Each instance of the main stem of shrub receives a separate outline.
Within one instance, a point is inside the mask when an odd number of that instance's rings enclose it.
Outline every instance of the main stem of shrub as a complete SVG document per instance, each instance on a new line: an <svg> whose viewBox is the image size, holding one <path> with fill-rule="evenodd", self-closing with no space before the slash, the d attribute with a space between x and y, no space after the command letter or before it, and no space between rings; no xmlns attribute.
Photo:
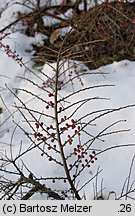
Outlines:
<svg viewBox="0 0 135 216"><path fill-rule="evenodd" d="M59 67L59 58L58 56L57 64L56 73L55 84L55 88L54 103L55 117L56 127L56 131L58 143L60 151L60 153L62 160L64 168L67 178L72 190L73 190L74 193L76 198L79 200L81 200L81 198L78 192L75 187L70 175L66 161L63 149L63 146L61 140L59 128L58 113L58 108L57 97L58 93L57 95L58 89L58 83Z"/></svg>

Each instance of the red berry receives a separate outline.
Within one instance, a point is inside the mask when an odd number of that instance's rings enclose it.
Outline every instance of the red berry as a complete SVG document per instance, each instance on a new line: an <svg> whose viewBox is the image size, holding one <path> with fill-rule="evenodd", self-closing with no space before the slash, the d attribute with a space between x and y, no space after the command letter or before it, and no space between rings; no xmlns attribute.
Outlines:
<svg viewBox="0 0 135 216"><path fill-rule="evenodd" d="M51 100L50 102L50 106L52 106L53 108L54 104Z"/></svg>
<svg viewBox="0 0 135 216"><path fill-rule="evenodd" d="M52 161L52 158L51 157L47 160Z"/></svg>
<svg viewBox="0 0 135 216"><path fill-rule="evenodd" d="M76 130L73 132L76 134L79 132Z"/></svg>
<svg viewBox="0 0 135 216"><path fill-rule="evenodd" d="M52 144L55 140L53 139L51 139Z"/></svg>
<svg viewBox="0 0 135 216"><path fill-rule="evenodd" d="M53 95L54 94L50 93L49 92L48 97L52 97Z"/></svg>
<svg viewBox="0 0 135 216"><path fill-rule="evenodd" d="M49 109L49 105L48 106L47 104L46 109Z"/></svg>
<svg viewBox="0 0 135 216"><path fill-rule="evenodd" d="M39 124L37 123L35 123L36 128L38 129L39 128Z"/></svg>
<svg viewBox="0 0 135 216"><path fill-rule="evenodd" d="M66 183L66 179L64 179L64 183Z"/></svg>
<svg viewBox="0 0 135 216"><path fill-rule="evenodd" d="M51 136L54 137L55 137L55 133L51 133Z"/></svg>
<svg viewBox="0 0 135 216"><path fill-rule="evenodd" d="M61 123L64 122L64 118L61 118Z"/></svg>
<svg viewBox="0 0 135 216"><path fill-rule="evenodd" d="M6 48L9 49L11 47L8 45L6 45Z"/></svg>
<svg viewBox="0 0 135 216"><path fill-rule="evenodd" d="M51 146L48 146L48 150L52 149L51 148Z"/></svg>
<svg viewBox="0 0 135 216"><path fill-rule="evenodd" d="M50 125L50 129L53 129L53 125Z"/></svg>
<svg viewBox="0 0 135 216"><path fill-rule="evenodd" d="M36 135L40 137L42 135L40 133L36 133L38 134Z"/></svg>
<svg viewBox="0 0 135 216"><path fill-rule="evenodd" d="M77 68L77 65L75 63L74 68Z"/></svg>
<svg viewBox="0 0 135 216"><path fill-rule="evenodd" d="M94 157L91 153L89 156L92 160Z"/></svg>
<svg viewBox="0 0 135 216"><path fill-rule="evenodd" d="M61 108L60 106L59 111L62 111L62 107Z"/></svg>
<svg viewBox="0 0 135 216"><path fill-rule="evenodd" d="M80 130L80 126L78 126L78 130Z"/></svg>
<svg viewBox="0 0 135 216"><path fill-rule="evenodd" d="M62 130L63 131L67 130L66 127L63 127Z"/></svg>
<svg viewBox="0 0 135 216"><path fill-rule="evenodd" d="M52 183L55 183L55 179L54 180L53 178Z"/></svg>
<svg viewBox="0 0 135 216"><path fill-rule="evenodd" d="M71 122L74 124L77 122L73 119L71 119Z"/></svg>
<svg viewBox="0 0 135 216"><path fill-rule="evenodd" d="M69 142L70 146L72 144L73 140L70 138L68 142Z"/></svg>
<svg viewBox="0 0 135 216"><path fill-rule="evenodd" d="M75 129L75 125L72 125L71 128L74 129Z"/></svg>
<svg viewBox="0 0 135 216"><path fill-rule="evenodd" d="M34 136L34 138L37 138L37 133L35 131Z"/></svg>
<svg viewBox="0 0 135 216"><path fill-rule="evenodd" d="M42 138L44 142L45 141L48 139L45 137Z"/></svg>

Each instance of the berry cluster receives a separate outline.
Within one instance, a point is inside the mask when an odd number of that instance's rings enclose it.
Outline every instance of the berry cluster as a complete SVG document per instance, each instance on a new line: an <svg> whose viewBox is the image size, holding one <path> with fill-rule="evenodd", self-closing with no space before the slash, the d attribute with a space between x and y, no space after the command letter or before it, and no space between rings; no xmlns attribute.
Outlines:
<svg viewBox="0 0 135 216"><path fill-rule="evenodd" d="M71 123L65 123L65 125L59 129L62 131L68 130L69 128L74 129L76 128L76 121L73 119L71 119ZM67 120L67 116L65 116L62 118L61 119L60 123L62 123L66 121Z"/></svg>
<svg viewBox="0 0 135 216"><path fill-rule="evenodd" d="M74 147L74 154L77 158L76 162L77 160L77 162L75 166L77 167L75 168L79 168L81 164L81 167L84 168L85 166L90 167L90 163L94 164L92 163L96 162L94 161L97 160L96 153L97 152L93 151L89 154L88 153L88 149L84 146L85 147L81 147L79 144L75 149ZM71 164L69 164L70 168L71 168L74 166Z"/></svg>
<svg viewBox="0 0 135 216"><path fill-rule="evenodd" d="M42 129L43 125L43 122L40 123L40 124L36 122L35 125L36 129L37 129L34 133L34 138L38 141L42 140L45 141L46 141L47 138L44 136L43 137L43 133L40 133L39 130L40 126Z"/></svg>
<svg viewBox="0 0 135 216"><path fill-rule="evenodd" d="M40 123L40 124L36 122L35 125L36 129L38 130L34 132L34 138L38 140L36 141L44 140L42 141L46 141L48 139L52 144L55 140L56 132L51 132L56 130L55 129L53 126L53 125L48 126L44 127L43 126L43 122ZM41 127L42 132L39 132L39 130ZM46 133L46 135L45 137L43 133ZM50 145L49 148L48 146L49 150L51 149ZM56 145L53 147L56 148Z"/></svg>
<svg viewBox="0 0 135 216"><path fill-rule="evenodd" d="M97 160L96 153L95 151L90 152L88 148L85 144L83 146L81 143L81 130L82 130L81 126L77 120L73 118L72 119L64 115L59 119L59 124L60 136L64 135L65 140L63 143L63 147L65 147L68 145L72 145L74 140L75 136L77 136L79 145L73 149L73 151L71 155L72 157L74 154L74 162L73 164L69 164L69 169L71 169L74 167L83 169L83 168L92 166L89 164L93 163L92 164ZM56 129L53 124L47 125L46 125L42 122L40 123L35 121L35 125L36 129L34 133L34 138L38 141L44 141L46 148L45 153L43 153L42 152L42 156L46 154L49 161L52 161L57 162L57 160L56 159L52 157L52 151L59 153L60 153L58 149L57 148L57 144ZM53 98L52 99L54 98L54 94L52 92L48 92L48 95L49 101L45 109L49 109L50 107L54 107L54 101L49 99ZM54 179L56 178L52 179L52 182L55 183L56 179ZM66 183L66 179L64 179L64 183ZM60 107L59 110L62 110L62 107ZM70 159L70 154L67 158L69 157Z"/></svg>
<svg viewBox="0 0 135 216"><path fill-rule="evenodd" d="M49 107L53 108L54 106L54 102L51 100L50 100L47 105L46 108L47 109L51 108ZM48 97L50 98L54 96L52 93L48 93Z"/></svg>
<svg viewBox="0 0 135 216"><path fill-rule="evenodd" d="M74 67L70 70L69 71L69 75L68 73L69 79L72 85L74 85L74 84L73 80L75 76L83 87L83 83L82 80L80 76L80 72L79 74L77 70L78 67L76 63L72 66Z"/></svg>
<svg viewBox="0 0 135 216"><path fill-rule="evenodd" d="M0 48L3 49L4 49L5 54L9 57L11 58L18 64L22 67L23 65L22 58L20 57L19 56L16 52L16 51L13 52L10 47L9 45L5 45L1 42L0 43ZM8 34L2 34L4 35L0 36L0 41L1 41L8 35L11 33L6 33Z"/></svg>
<svg viewBox="0 0 135 216"><path fill-rule="evenodd" d="M55 80L53 79L46 79L48 80L42 83L42 87L43 89L48 88L53 88L55 84ZM58 82L58 90L57 88L58 91L62 89L61 88L63 84L63 82L59 80L58 80L57 84Z"/></svg>
<svg viewBox="0 0 135 216"><path fill-rule="evenodd" d="M111 35L107 29L108 28L107 25L102 26L102 19L107 16L108 18L108 10L110 13L109 17L110 16L113 21L115 15L116 19L114 23L118 26L122 28L127 28L132 22L134 25L134 17L131 21L127 16L124 4L124 0L115 1L115 2L108 0L106 0L103 5L105 5L105 7L102 7L100 11L99 9L99 18L96 24L97 28L98 28L99 32L102 32L101 37L103 40L108 41L111 37ZM98 5L97 6L98 8Z"/></svg>
<svg viewBox="0 0 135 216"><path fill-rule="evenodd" d="M7 37L7 36L11 34L9 33L4 33L6 34L2 34L0 37L0 41L1 41Z"/></svg>

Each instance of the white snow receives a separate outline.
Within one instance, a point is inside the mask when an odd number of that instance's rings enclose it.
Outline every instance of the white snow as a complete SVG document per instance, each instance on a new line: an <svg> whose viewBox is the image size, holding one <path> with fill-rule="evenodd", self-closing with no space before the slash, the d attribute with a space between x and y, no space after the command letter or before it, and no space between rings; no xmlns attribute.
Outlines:
<svg viewBox="0 0 135 216"><path fill-rule="evenodd" d="M79 109L74 115L74 119L79 119L86 114L94 111L108 109L116 109L115 111L96 119L92 121L95 117L106 111L101 111L100 113L96 113L84 118L82 121L88 122L91 121L91 125L87 126L87 131L94 137L104 129L115 122L119 122L103 132L103 134L100 138L95 140L91 147L98 153L101 149L105 152L97 155L98 160L87 169L77 179L79 183L78 189L89 179L95 175L99 166L102 171L98 177L97 190L101 191L101 183L103 179L103 195L106 200L111 191L115 191L117 199L121 195L122 189L125 181L129 174L130 165L135 152L135 107L118 110L117 108L135 104L135 98L134 94L135 90L135 62L125 60L120 62L114 62L109 65L103 66L96 70L89 71L85 66L79 62L74 62L78 64L77 73L84 67L87 75L83 75L81 78L83 85L82 87L79 81L74 82L73 88L70 82L60 92L60 97L65 97L71 93L74 88L75 91L85 87L104 85L115 85L110 87L101 87L90 89L70 97L67 101L71 104L86 98L95 97L106 98L91 100ZM20 67L14 60L10 58L2 51L0 53L0 105L4 111L0 115L0 150L2 155L6 151L9 156L11 154L9 145L12 144L13 148L12 156L15 157L18 153L22 142L22 152L31 146L31 142L23 132L15 125L18 124L27 132L33 132L15 106L20 104L18 97L30 109L49 115L53 114L52 109L46 110L45 107L47 105L33 96L37 95L47 101L49 100L48 93L41 88L39 88L26 80L26 78L36 83L41 87L47 79L46 75L51 78L55 76L56 63L50 64L45 64L42 71L34 71L32 67L31 54L26 52L27 48L31 50L31 44L42 41L42 36L38 35L34 38L26 36L20 33L14 33L2 41L5 44L9 44L12 50L16 50L18 54L22 57L28 68ZM61 176L65 176L63 168L53 162L49 162L45 156L41 156L41 151L36 148L21 157L28 168L37 177ZM93 184L97 181L95 179L84 187L81 193L85 192L87 198L93 199ZM36 112L32 114L38 119L46 125L55 125L54 119L41 115ZM61 72L68 67L68 63L71 65L75 63L71 61L65 63L61 71L60 81L69 81L69 71L64 74ZM47 186L56 189L56 185L58 189L66 188L67 185L59 181L55 184L48 180ZM4 23L2 27L8 23L13 13L9 13L5 12L0 19L0 23ZM36 123L29 113L24 111L26 117L34 128ZM135 170L133 165L130 181L130 187L135 178ZM75 145L67 146L66 151L67 155L72 152ZM70 115L77 106L77 105L65 111L65 115ZM130 144L128 146L115 148L107 151L104 150L113 146L124 145ZM128 130L120 133L113 133L108 136L104 134L118 130ZM22 91L15 92L15 88L26 89L33 94ZM82 142L85 142L89 137L84 133L82 137ZM62 136L63 142L67 139L68 132ZM52 153L54 157L61 161L60 157L56 153ZM36 195L31 199L42 199L46 197L40 197ZM64 108L69 106L69 103L63 103ZM104 75L100 74L96 74L96 72L108 73ZM25 168L26 177L29 173ZM73 162L75 158L72 158L69 163ZM19 159L18 163L21 167L21 162ZM134 192L131 196L135 198ZM46 89L50 92L50 87ZM14 168L9 166L10 170ZM126 193L126 185L124 191ZM11 94L11 91L16 94Z"/></svg>

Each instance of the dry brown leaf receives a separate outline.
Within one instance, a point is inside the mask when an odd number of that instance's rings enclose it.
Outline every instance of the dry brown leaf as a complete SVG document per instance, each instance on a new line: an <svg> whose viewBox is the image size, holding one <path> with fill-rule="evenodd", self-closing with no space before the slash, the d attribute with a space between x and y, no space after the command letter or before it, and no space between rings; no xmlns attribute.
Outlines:
<svg viewBox="0 0 135 216"><path fill-rule="evenodd" d="M60 34L60 29L57 29L53 31L50 37L50 39L49 39L51 44L55 44L53 43L59 38Z"/></svg>

